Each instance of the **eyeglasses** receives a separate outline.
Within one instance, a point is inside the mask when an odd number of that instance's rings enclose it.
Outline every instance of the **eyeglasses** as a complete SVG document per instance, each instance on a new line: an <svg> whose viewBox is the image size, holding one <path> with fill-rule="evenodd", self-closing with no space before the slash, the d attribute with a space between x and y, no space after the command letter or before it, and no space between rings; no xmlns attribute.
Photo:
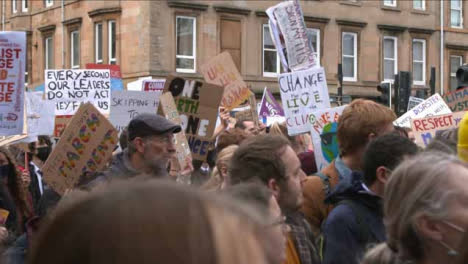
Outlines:
<svg viewBox="0 0 468 264"><path fill-rule="evenodd" d="M325 133L320 135L321 140L324 145L330 145L332 143L333 137L334 136L337 134L333 132L328 132L330 133Z"/></svg>

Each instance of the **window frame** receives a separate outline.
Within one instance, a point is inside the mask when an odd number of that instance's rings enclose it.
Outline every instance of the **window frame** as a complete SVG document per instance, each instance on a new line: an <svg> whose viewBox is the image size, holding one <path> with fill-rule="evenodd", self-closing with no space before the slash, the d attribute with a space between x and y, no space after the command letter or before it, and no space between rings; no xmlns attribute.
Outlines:
<svg viewBox="0 0 468 264"><path fill-rule="evenodd" d="M29 8L28 3L27 1L29 0L21 0L21 4L22 12L28 12L28 6Z"/></svg>
<svg viewBox="0 0 468 264"><path fill-rule="evenodd" d="M46 8L49 7L53 6L54 2L54 0L45 0L45 6Z"/></svg>
<svg viewBox="0 0 468 264"><path fill-rule="evenodd" d="M452 3L453 0L450 0L450 19L450 27L453 28L463 28L464 21L463 20L463 0L455 0L460 2L460 8L456 9L457 8L453 8ZM459 11L460 26L454 26L452 23L452 11Z"/></svg>
<svg viewBox="0 0 468 264"><path fill-rule="evenodd" d="M53 64L52 67L49 67L52 61L53 63L54 61L54 55L52 52L51 61L49 61L49 47L50 43L52 46L52 50L54 50L53 44L53 36L45 36L44 39L44 69L46 70L55 68ZM49 38L51 42L51 43L48 42Z"/></svg>
<svg viewBox="0 0 468 264"><path fill-rule="evenodd" d="M344 65L343 60L344 57L352 57L354 58L353 63L354 69L353 76L351 77L347 77L343 76L343 81L353 82L357 82L357 75L358 70L357 68L358 64L358 60L357 55L358 57L357 50L358 52L357 45L357 40L358 34L355 32L347 32L343 31L342 33L341 44L341 61L342 65ZM354 38L354 43L353 56L348 55L344 55L344 36L346 35L352 35Z"/></svg>
<svg viewBox="0 0 468 264"><path fill-rule="evenodd" d="M19 0L11 0L12 6L12 13L15 14L18 12L17 7L17 1Z"/></svg>
<svg viewBox="0 0 468 264"><path fill-rule="evenodd" d="M196 73L197 67L197 63L196 59L197 51L197 18L193 16L176 15L175 28L175 59L175 64L176 72L185 73ZM178 36L177 32L178 20L179 18L192 20L193 30L192 36L193 34L192 45L193 54L192 56L184 55L179 55L177 54ZM177 68L177 59L193 59L194 63L193 64L193 69Z"/></svg>
<svg viewBox="0 0 468 264"><path fill-rule="evenodd" d="M426 85L426 39L420 39L414 38L412 42L412 69L413 81L413 85ZM422 56L423 60L421 61L416 61L414 58L414 51L413 53L414 47L413 49L415 41L416 42L422 43ZM417 63L421 63L422 61L422 81L416 81L414 78L414 66L415 62Z"/></svg>
<svg viewBox="0 0 468 264"><path fill-rule="evenodd" d="M450 91L452 91L452 87L451 78L455 77L456 79L456 72L460 66L463 65L463 56L461 55L450 55L449 58L449 63L450 67L449 72L450 72L449 77L449 87ZM452 72L452 67L451 69L452 63L452 58L455 58L453 57L459 58L459 65L455 71L455 72Z"/></svg>
<svg viewBox="0 0 468 264"><path fill-rule="evenodd" d="M413 0L413 9L416 10L425 11L426 9L426 1L424 0ZM420 8L416 8L414 4L415 4L416 1L420 1L421 2L421 6L423 7Z"/></svg>
<svg viewBox="0 0 468 264"><path fill-rule="evenodd" d="M94 26L94 33L95 39L94 44L95 54L95 63L98 64L103 64L103 46L104 38L103 40L104 35L103 23L101 22L97 22ZM101 43L99 43L98 30L97 30L100 25ZM100 60L99 57L99 48L100 50Z"/></svg>
<svg viewBox="0 0 468 264"><path fill-rule="evenodd" d="M314 50L314 51L317 55L316 60L317 58L317 65L319 66L321 65L320 61L321 57L321 29L319 28L310 27L306 27L306 30L311 30L315 31L317 38L317 50Z"/></svg>
<svg viewBox="0 0 468 264"><path fill-rule="evenodd" d="M80 46L81 42L80 37L80 31L78 30L74 30L70 32L70 67L73 69L79 69L81 61L80 60ZM78 47L74 47L74 41L73 37L76 33L78 36ZM78 60L79 58L78 64L75 64L74 58L74 54L75 48L78 53Z"/></svg>
<svg viewBox="0 0 468 264"><path fill-rule="evenodd" d="M393 83L394 81L394 79L385 79L385 60L393 60L394 62L394 68L393 75L396 75L398 72L398 38L394 36L384 36L383 39L383 64L383 68L382 66L383 72L383 79L384 81ZM394 58L386 58L385 55L385 40L389 40L388 39L394 40L393 41L394 47L393 45L394 53Z"/></svg>
<svg viewBox="0 0 468 264"><path fill-rule="evenodd" d="M383 5L387 7L397 7L397 0L383 0ZM391 2L391 3L388 2L392 1Z"/></svg>
<svg viewBox="0 0 468 264"><path fill-rule="evenodd" d="M108 64L117 64L117 39L116 41L117 35L117 31L116 27L117 25L116 20L108 20ZM115 52L115 56L113 59L112 54L112 40L114 39L116 43L114 54ZM115 30L115 36L112 36L112 28L116 29ZM112 25L113 23L113 27Z"/></svg>
<svg viewBox="0 0 468 264"><path fill-rule="evenodd" d="M270 28L268 24L262 24L262 73L263 77L273 77L271 78L277 77L281 72L281 62L280 57L277 51L276 46L275 49L265 49L265 45L264 41L265 35L265 29L266 27ZM274 51L276 55L276 72L266 72L265 69L265 50L270 52ZM271 34L270 37L271 39Z"/></svg>

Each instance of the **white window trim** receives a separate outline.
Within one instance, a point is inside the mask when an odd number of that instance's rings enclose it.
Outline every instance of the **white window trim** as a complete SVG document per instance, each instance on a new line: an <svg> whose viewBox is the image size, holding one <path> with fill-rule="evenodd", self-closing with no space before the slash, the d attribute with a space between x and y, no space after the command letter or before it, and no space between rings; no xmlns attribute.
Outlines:
<svg viewBox="0 0 468 264"><path fill-rule="evenodd" d="M50 38L51 42L53 41L53 37L46 37L45 40L45 54L44 52L45 60L45 69L49 69L49 63L50 65L49 58L49 41L48 41Z"/></svg>
<svg viewBox="0 0 468 264"><path fill-rule="evenodd" d="M413 84L416 85L426 85L426 40L424 39L413 39L413 46L415 42L416 42L422 43L423 60L421 61L416 61L414 58L414 54L412 54L413 58L412 60L412 64L414 65L414 62L421 62L423 63L422 68L422 81L417 81L413 79ZM414 71L414 67L413 66L413 71ZM413 75L414 77L414 74Z"/></svg>
<svg viewBox="0 0 468 264"><path fill-rule="evenodd" d="M356 82L357 82L357 70L358 72L357 65L357 33L349 32L342 32L342 46L341 44L342 52L342 62L344 57L349 57L354 58L353 62L354 64L354 68L353 77L343 77L343 81ZM344 55L343 52L344 48L342 47L344 46L343 44L344 36L347 35L352 35L354 40L354 45L353 56L348 55Z"/></svg>
<svg viewBox="0 0 468 264"><path fill-rule="evenodd" d="M396 1L398 0L383 0L384 2L383 1L384 6L392 7L396 7L397 6L397 2ZM391 3L387 3L390 1L391 1Z"/></svg>
<svg viewBox="0 0 468 264"><path fill-rule="evenodd" d="M111 27L114 27L115 29L116 34L117 34L116 25L116 21L114 20L109 20L108 23L108 54L109 64L116 63L117 63L117 59L116 57L112 58L112 49L111 51L112 43L112 32ZM115 52L116 55L114 56L117 56L117 49ZM117 44L115 48L116 50L117 48Z"/></svg>
<svg viewBox="0 0 468 264"><path fill-rule="evenodd" d="M81 55L80 52L80 48L79 46L77 47L74 46L73 36L74 34L78 34L79 41L80 43L80 35L78 30L75 30L70 33L70 54L70 64L72 69L78 69L80 68L80 64L79 62L76 66L75 64L74 57L74 52L76 47L78 50L79 56Z"/></svg>
<svg viewBox="0 0 468 264"><path fill-rule="evenodd" d="M450 27L455 28L463 28L464 21L463 20L463 0L459 0L460 2L460 8L453 8L450 0ZM451 16L452 10L454 10L459 11L460 21L460 26L456 26L452 25Z"/></svg>
<svg viewBox="0 0 468 264"><path fill-rule="evenodd" d="M13 0L11 1L12 5L12 11L14 14L18 12L17 7L17 1L19 0Z"/></svg>
<svg viewBox="0 0 468 264"><path fill-rule="evenodd" d="M46 7L50 7L53 6L54 2L53 0L46 0Z"/></svg>
<svg viewBox="0 0 468 264"><path fill-rule="evenodd" d="M320 30L321 29L315 28L307 28L308 30L312 30L316 32L317 40L317 50L314 50L314 51L317 55L316 60L317 58L317 65L320 66L320 59L321 53L320 55L321 50L320 50L321 48L320 43L321 45Z"/></svg>
<svg viewBox="0 0 468 264"><path fill-rule="evenodd" d="M98 33L97 35L98 30L97 29L100 24L101 28L101 41L103 41L103 24L101 23L96 23L94 28L95 34L94 32L95 38L95 62L98 63L103 63L103 55L101 50L101 59L98 59L98 54L99 46L103 47L102 46L102 43L99 43Z"/></svg>
<svg viewBox="0 0 468 264"><path fill-rule="evenodd" d="M176 32L176 60L179 59L193 59L194 63L193 65L193 69L189 69L177 68L176 69L176 72L187 73L196 73L196 51L197 45L196 47L197 34L196 25L197 27L196 18L197 17L185 16L176 16L176 28L175 26ZM193 51L193 56L181 55L177 55L177 28L178 18L188 19L192 20L193 26L193 45L192 43ZM177 61L176 63L176 68L177 67Z"/></svg>
<svg viewBox="0 0 468 264"><path fill-rule="evenodd" d="M276 77L279 75L280 71L281 63L280 58L275 47L275 49L265 49L264 40L265 28L270 26L267 25L269 24L263 24L262 31L262 68L263 76L266 77ZM265 67L265 55L264 57L265 51L274 51L276 54L276 63L277 67L276 68L276 72L266 72L264 71Z"/></svg>
<svg viewBox="0 0 468 264"><path fill-rule="evenodd" d="M384 62L386 61L384 60L393 60L394 62L394 74L395 76L398 72L398 39L397 37L389 36L384 36L384 44L386 39L390 39L393 40L394 44L394 58L385 58L385 56L383 53L383 58ZM384 81L390 82L393 83L394 81L394 79L385 79L385 77L384 77ZM384 69L383 71L385 76L385 63L384 63L383 67ZM383 48L385 48L384 46Z"/></svg>
<svg viewBox="0 0 468 264"><path fill-rule="evenodd" d="M418 10L422 10L422 11L426 10L426 1L424 0L420 0L421 2L421 6L423 7L419 8L415 8L414 6L414 2L417 0L413 0L413 9Z"/></svg>
<svg viewBox="0 0 468 264"><path fill-rule="evenodd" d="M26 4L28 0L23 0L21 1L22 3L22 12L27 12L28 11L28 7L26 7Z"/></svg>

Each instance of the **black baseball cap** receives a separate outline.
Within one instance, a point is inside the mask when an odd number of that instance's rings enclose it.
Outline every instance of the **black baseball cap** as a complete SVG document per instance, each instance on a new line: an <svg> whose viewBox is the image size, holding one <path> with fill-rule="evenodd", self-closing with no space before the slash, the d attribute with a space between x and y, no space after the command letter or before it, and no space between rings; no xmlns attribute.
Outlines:
<svg viewBox="0 0 468 264"><path fill-rule="evenodd" d="M128 126L128 139L131 140L135 139L137 137L145 137L155 135L161 135L167 133L178 133L182 131L181 126L176 124L157 114L144 113L137 116L131 120Z"/></svg>

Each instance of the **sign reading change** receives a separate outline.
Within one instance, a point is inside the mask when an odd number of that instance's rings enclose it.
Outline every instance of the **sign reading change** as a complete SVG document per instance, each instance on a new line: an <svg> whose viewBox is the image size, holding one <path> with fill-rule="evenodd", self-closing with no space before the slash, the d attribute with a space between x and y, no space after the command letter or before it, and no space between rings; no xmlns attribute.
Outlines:
<svg viewBox="0 0 468 264"><path fill-rule="evenodd" d="M71 115L75 113L82 102L90 102L103 114L109 114L110 108L110 88L111 90L110 74L110 70L45 70L45 87L46 99L56 102L55 113L57 115Z"/></svg>

